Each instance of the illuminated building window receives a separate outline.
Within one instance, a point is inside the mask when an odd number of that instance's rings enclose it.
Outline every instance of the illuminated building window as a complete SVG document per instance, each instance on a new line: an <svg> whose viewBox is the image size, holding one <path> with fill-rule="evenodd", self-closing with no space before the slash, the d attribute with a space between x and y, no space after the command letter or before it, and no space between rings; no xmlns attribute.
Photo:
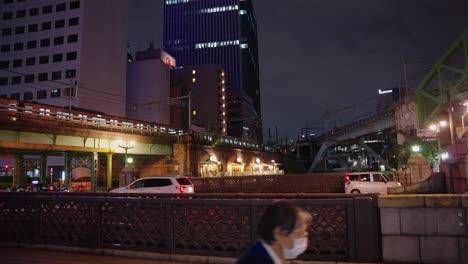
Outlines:
<svg viewBox="0 0 468 264"><path fill-rule="evenodd" d="M228 41L215 42L203 43L199 43L195 44L195 49L210 48L214 48L218 47L227 46L239 45L241 41L237 40L230 40Z"/></svg>
<svg viewBox="0 0 468 264"><path fill-rule="evenodd" d="M247 14L247 11L243 9L238 12L240 13L238 14L243 15Z"/></svg>
<svg viewBox="0 0 468 264"><path fill-rule="evenodd" d="M241 49L243 49L248 48L248 44L244 43L240 45Z"/></svg>
<svg viewBox="0 0 468 264"><path fill-rule="evenodd" d="M192 78L192 82L195 83L196 82L196 78Z"/></svg>
<svg viewBox="0 0 468 264"><path fill-rule="evenodd" d="M196 70L192 70L192 74L196 74Z"/></svg>
<svg viewBox="0 0 468 264"><path fill-rule="evenodd" d="M170 5L182 3L187 3L193 0L167 0L165 1L166 5Z"/></svg>
<svg viewBox="0 0 468 264"><path fill-rule="evenodd" d="M238 5L232 5L231 6L227 6L215 7L202 9L201 8L200 13L211 13L224 12L237 10L239 9Z"/></svg>
<svg viewBox="0 0 468 264"><path fill-rule="evenodd" d="M62 90L58 89L53 89L52 91L51 89L50 96L52 98L56 98L60 97L61 93L59 92Z"/></svg>
<svg viewBox="0 0 468 264"><path fill-rule="evenodd" d="M197 111L195 110L193 110L192 113L194 116L197 115Z"/></svg>

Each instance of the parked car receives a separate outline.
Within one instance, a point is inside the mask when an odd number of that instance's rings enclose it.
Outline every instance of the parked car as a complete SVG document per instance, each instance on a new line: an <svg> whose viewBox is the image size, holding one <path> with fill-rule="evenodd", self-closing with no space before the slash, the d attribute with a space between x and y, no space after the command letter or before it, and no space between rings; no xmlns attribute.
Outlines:
<svg viewBox="0 0 468 264"><path fill-rule="evenodd" d="M381 172L349 172L345 174L345 193L374 193L387 194L387 188L394 187L401 187L401 183L395 181L391 181L385 173Z"/></svg>
<svg viewBox="0 0 468 264"><path fill-rule="evenodd" d="M194 193L194 187L192 182L188 178L181 176L154 176L150 177L145 177L137 180L125 187L117 188L110 191L112 193Z"/></svg>

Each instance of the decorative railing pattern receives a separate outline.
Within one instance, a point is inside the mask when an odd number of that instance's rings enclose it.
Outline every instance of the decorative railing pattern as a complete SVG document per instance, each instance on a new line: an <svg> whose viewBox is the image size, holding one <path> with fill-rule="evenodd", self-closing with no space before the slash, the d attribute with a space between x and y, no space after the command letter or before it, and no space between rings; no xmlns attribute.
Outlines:
<svg viewBox="0 0 468 264"><path fill-rule="evenodd" d="M126 250L133 250L164 253L235 257L241 254L256 238L256 225L265 208L272 202L273 195L262 199L250 198L240 199L236 196L220 195L216 198L200 195L183 196L157 195L132 195L118 196L111 194L103 194L98 197L89 195L63 194L16 194L0 193L0 242L45 244ZM378 212L372 197L363 195L353 196L338 195L332 199L309 195L295 196L280 195L276 198L289 199L309 211L313 216L313 222L310 228L309 245L307 250L300 259L311 260L377 261L381 258L378 225Z"/></svg>
<svg viewBox="0 0 468 264"><path fill-rule="evenodd" d="M277 175L238 176L224 177L194 177L190 179L194 184L196 192L205 193L344 193L344 173L318 173L314 174L299 174Z"/></svg>

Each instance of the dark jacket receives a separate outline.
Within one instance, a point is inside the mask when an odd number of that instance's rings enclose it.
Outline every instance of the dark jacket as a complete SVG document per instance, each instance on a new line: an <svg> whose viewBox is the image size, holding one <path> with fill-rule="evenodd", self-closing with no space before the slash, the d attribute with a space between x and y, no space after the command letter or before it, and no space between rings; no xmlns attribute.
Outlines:
<svg viewBox="0 0 468 264"><path fill-rule="evenodd" d="M260 241L257 240L254 244L245 251L242 254L235 263L236 264L274 264L273 260L268 253Z"/></svg>

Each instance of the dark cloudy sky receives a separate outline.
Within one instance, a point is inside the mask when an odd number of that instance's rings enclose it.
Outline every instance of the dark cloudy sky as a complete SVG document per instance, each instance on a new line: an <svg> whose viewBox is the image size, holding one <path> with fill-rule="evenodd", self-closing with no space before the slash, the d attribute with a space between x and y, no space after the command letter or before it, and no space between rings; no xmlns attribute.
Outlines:
<svg viewBox="0 0 468 264"><path fill-rule="evenodd" d="M256 15L259 38L259 48L262 113L265 134L269 127L274 131L276 125L281 138L298 136L302 127L340 126L347 122L375 111L376 99L364 100L377 94L378 89L385 89L395 87L403 81L403 57L407 62L407 70L413 90L418 84L418 76L422 76L455 39L468 29L468 0L253 0ZM154 42L156 47L162 46L162 0L131 0L129 5L130 11L129 43L131 52L146 49L150 41ZM326 110L345 108L347 110L328 115L324 119L320 119Z"/></svg>

